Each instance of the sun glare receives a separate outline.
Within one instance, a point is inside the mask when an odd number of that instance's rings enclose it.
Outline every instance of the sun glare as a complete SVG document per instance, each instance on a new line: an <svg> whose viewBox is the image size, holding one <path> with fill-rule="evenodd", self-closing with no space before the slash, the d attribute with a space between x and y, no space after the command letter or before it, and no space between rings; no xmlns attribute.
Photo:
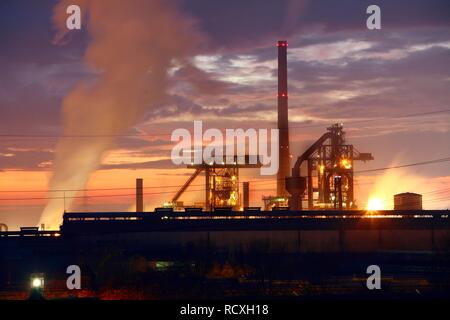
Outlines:
<svg viewBox="0 0 450 320"><path fill-rule="evenodd" d="M384 203L378 198L370 198L368 202L367 210L372 211L383 210L384 208Z"/></svg>

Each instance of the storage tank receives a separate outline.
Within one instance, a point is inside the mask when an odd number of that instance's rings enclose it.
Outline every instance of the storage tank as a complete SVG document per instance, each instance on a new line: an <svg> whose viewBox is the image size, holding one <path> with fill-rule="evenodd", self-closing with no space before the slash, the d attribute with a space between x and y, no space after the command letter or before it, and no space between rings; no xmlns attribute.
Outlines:
<svg viewBox="0 0 450 320"><path fill-rule="evenodd" d="M394 210L422 210L422 196L423 195L414 193L406 192L407 193L402 193L394 195Z"/></svg>

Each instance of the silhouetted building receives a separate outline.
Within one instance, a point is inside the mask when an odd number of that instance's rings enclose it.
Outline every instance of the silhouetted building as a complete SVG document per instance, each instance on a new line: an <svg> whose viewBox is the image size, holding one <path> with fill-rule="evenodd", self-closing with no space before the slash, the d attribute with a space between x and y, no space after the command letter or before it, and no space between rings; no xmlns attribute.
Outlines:
<svg viewBox="0 0 450 320"><path fill-rule="evenodd" d="M394 210L422 210L422 195L420 194L405 192L407 193L402 193L394 195Z"/></svg>

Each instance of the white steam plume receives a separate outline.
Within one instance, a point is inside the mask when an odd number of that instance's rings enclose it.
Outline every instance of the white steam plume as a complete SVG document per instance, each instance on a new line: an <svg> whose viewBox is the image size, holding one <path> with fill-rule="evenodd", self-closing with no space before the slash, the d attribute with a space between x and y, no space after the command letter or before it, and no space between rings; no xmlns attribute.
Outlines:
<svg viewBox="0 0 450 320"><path fill-rule="evenodd" d="M104 154L113 144L114 136L122 134L137 123L146 110L164 97L166 90L167 72L175 62L185 61L192 55L199 38L192 21L178 13L171 1L161 0L99 0L62 0L56 6L54 12L54 20L59 32L56 38L60 40L66 35L66 8L73 4L79 5L82 11L83 27L89 32L90 42L85 53L84 60L87 65L98 74L95 80L81 80L63 100L63 115L64 135L72 137L59 140L57 147L53 175L50 182L50 189L78 190L84 187L93 171L98 167ZM49 201L41 216L40 222L51 228L57 228L62 221L63 203L62 199L54 199ZM76 191L66 191L66 208L70 210L71 198L76 195ZM79 137L85 135L90 137Z"/></svg>

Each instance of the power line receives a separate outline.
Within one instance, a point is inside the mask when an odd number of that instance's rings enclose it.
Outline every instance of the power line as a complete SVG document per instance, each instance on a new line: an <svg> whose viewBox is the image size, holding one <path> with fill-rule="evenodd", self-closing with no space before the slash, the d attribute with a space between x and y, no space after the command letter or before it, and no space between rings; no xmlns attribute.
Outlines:
<svg viewBox="0 0 450 320"><path fill-rule="evenodd" d="M113 188L79 189L64 189L42 190L16 190L18 191L10 190L0 190L0 193L26 193L49 192L62 192L99 191L127 190L134 190L134 187L116 187L118 188ZM427 161L395 166L386 167L364 170L354 171L354 173L360 173L381 171L408 167L439 163L444 162L450 161L450 157L446 157ZM181 188L183 185L174 185L170 186L156 186L144 187L144 189L150 189L173 188ZM248 180L245 182L258 183L264 182L269 180L271 184L278 180L276 179L266 178L267 179ZM197 185L190 185L193 186L203 186L203 184L199 184ZM169 191L170 193L174 191ZM0 199L1 200L5 199Z"/></svg>
<svg viewBox="0 0 450 320"><path fill-rule="evenodd" d="M101 198L124 197L128 197L135 196L135 193L132 193L128 194L120 194L98 195L94 195L72 196L66 196L44 197L36 197L30 198L26 197L22 198L6 198L0 199L0 201L11 201L18 200L16 201L35 200L47 200L68 199L91 198ZM143 193L143 195L151 195L170 194L174 192L172 191L164 191L160 192L153 192ZM206 189L202 188L204 189L194 189L186 190L185 192L203 191Z"/></svg>
<svg viewBox="0 0 450 320"><path fill-rule="evenodd" d="M381 171L393 169L403 168L408 167L424 165L431 164L446 162L450 161L450 157L446 157L448 158L444 158L427 161L414 163L402 165L393 166L380 168L363 170L354 171L354 173L363 173Z"/></svg>
<svg viewBox="0 0 450 320"><path fill-rule="evenodd" d="M135 190L135 187L118 187L114 188L95 188L87 189L89 188L79 189L61 189L39 190L0 190L0 193L31 193L52 192L50 193L57 192L78 192L103 191L126 190ZM143 189L153 189L176 188L181 188L183 185L170 185L166 186L153 186L143 187ZM271 183L275 183L276 179L272 179L266 178L268 179L246 180L246 182L258 183L267 181L271 181ZM199 186L203 186L205 184L190 184L191 187Z"/></svg>
<svg viewBox="0 0 450 320"><path fill-rule="evenodd" d="M98 195L93 195L71 196L66 196L44 197L35 197L13 198L1 198L0 201L16 201L39 200L47 200L70 199L74 199L97 198L102 198L125 197L133 197L137 194L132 193L130 194L120 194ZM173 191L164 191L160 192L153 192L143 193L143 195L154 195L169 194L173 194ZM207 188L202 188L200 189L190 189L184 192L192 192L205 191ZM273 189L253 189L253 191L268 191Z"/></svg>
<svg viewBox="0 0 450 320"><path fill-rule="evenodd" d="M102 198L125 197L134 197L136 193L131 193L127 194L120 194L98 195L93 195L71 196L65 196L43 197L35 197L13 198L0 198L0 201L18 201L39 200L76 199ZM422 193L425 194L432 194L436 193L435 197L436 196L441 197L440 193L450 191L450 188L444 188L440 189L437 189ZM162 191L160 192L152 192L142 193L145 195L152 195L173 194L173 191ZM185 193L190 192L194 192L205 191L207 188L202 188L198 189L189 189L185 191ZM251 189L254 191L270 191L273 189ZM392 199L384 198L382 199L390 201ZM267 182L263 184L270 184L274 181L267 183ZM447 196L441 195L445 198ZM431 201L427 199L426 202Z"/></svg>

